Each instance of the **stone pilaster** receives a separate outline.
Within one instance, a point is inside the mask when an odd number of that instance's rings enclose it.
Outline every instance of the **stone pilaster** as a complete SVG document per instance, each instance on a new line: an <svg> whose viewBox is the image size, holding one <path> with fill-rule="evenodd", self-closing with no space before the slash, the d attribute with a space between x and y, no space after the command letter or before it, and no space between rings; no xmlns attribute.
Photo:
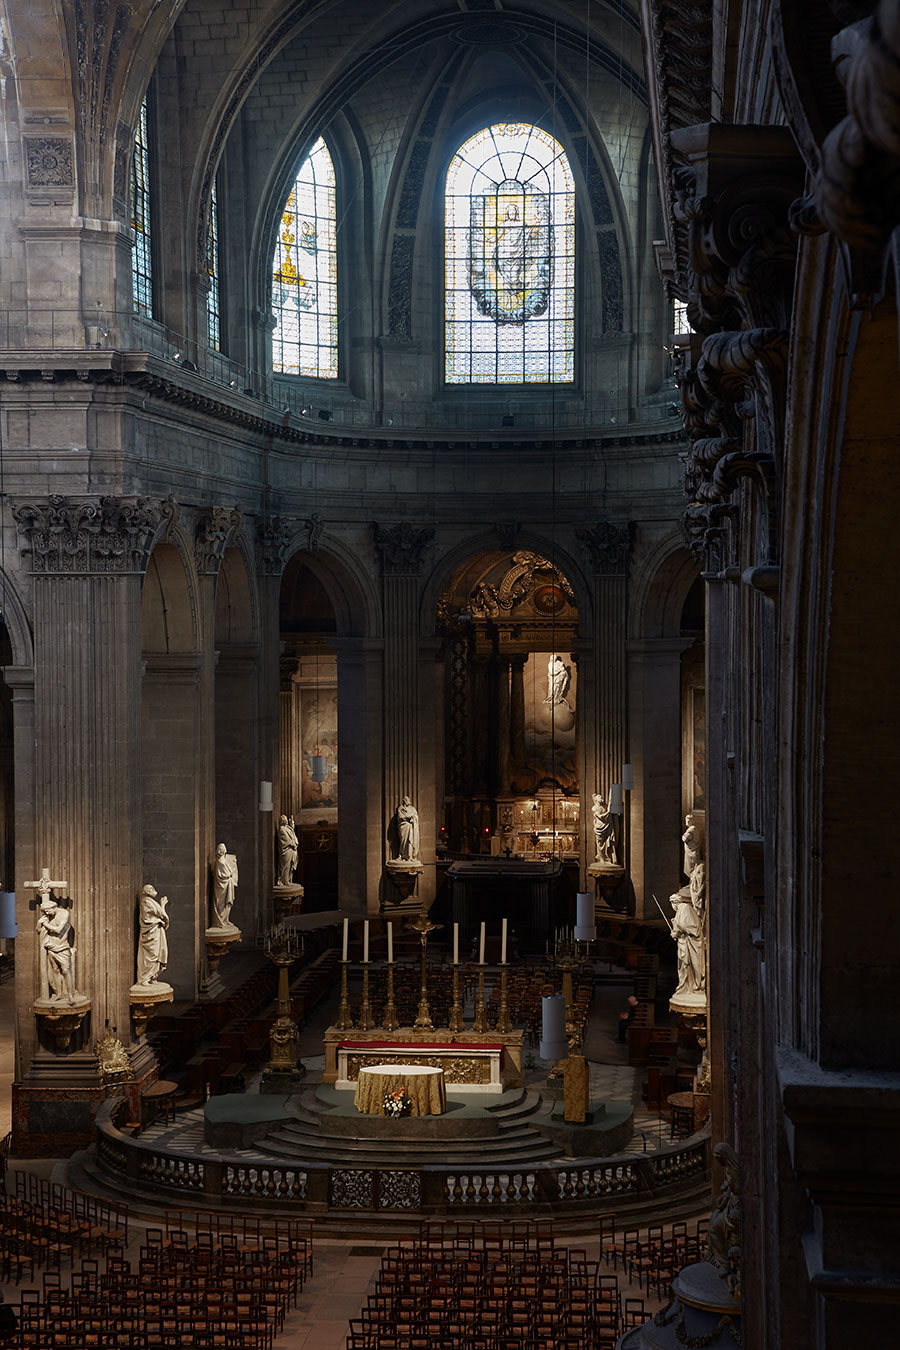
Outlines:
<svg viewBox="0 0 900 1350"><path fill-rule="evenodd" d="M269 516L257 522L255 542L260 619L259 694L259 754L260 780L273 782L274 813L284 811L290 798L299 807L299 787L295 754L292 761L293 778L284 781L281 742L283 736L281 680L279 657L281 579L294 529L293 523L278 516ZM272 920L271 895L275 877L274 821L271 814L258 812L261 835L260 862L260 908L266 925Z"/></svg>
<svg viewBox="0 0 900 1350"><path fill-rule="evenodd" d="M496 706L497 758L496 775L497 793L502 796L508 795L510 790L511 734L510 660L506 657L498 657L496 665Z"/></svg>

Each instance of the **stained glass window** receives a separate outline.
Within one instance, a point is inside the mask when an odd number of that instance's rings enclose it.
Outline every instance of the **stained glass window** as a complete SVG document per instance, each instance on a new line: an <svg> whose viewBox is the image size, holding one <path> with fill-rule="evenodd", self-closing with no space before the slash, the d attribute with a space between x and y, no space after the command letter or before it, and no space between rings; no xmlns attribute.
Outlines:
<svg viewBox="0 0 900 1350"><path fill-rule="evenodd" d="M209 290L207 296L207 333L209 348L220 351L220 298L219 275L219 226L216 181L213 177L210 200L207 251L207 267L209 282Z"/></svg>
<svg viewBox="0 0 900 1350"><path fill-rule="evenodd" d="M134 308L138 313L152 318L152 268L151 243L150 165L148 123L148 100L146 96L141 106L133 147L131 187L131 225L134 235L132 262Z"/></svg>
<svg viewBox="0 0 900 1350"><path fill-rule="evenodd" d="M483 129L461 145L448 170L445 195L445 378L448 383L520 384L570 382L574 377L574 182L564 149L558 141L536 125L501 123Z"/></svg>
<svg viewBox="0 0 900 1350"><path fill-rule="evenodd" d="M276 322L273 337L273 365L276 372L334 379L338 374L337 327L337 283L335 177L332 161L324 140L319 139L303 162L282 212L273 264L273 311Z"/></svg>

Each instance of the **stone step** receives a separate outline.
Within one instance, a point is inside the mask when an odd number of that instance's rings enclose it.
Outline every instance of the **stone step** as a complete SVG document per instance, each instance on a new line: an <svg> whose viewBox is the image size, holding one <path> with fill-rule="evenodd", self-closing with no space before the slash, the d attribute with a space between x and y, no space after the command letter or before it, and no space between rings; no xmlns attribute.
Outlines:
<svg viewBox="0 0 900 1350"><path fill-rule="evenodd" d="M559 1156L558 1148L535 1131L523 1130L521 1134L474 1141L404 1141L403 1156L410 1164L418 1166L447 1163L459 1168L466 1161L473 1166L519 1167ZM347 1141L345 1145L334 1139L324 1140L320 1137L285 1127L269 1133L254 1145L254 1154L337 1163L384 1163L384 1147L376 1141L367 1140Z"/></svg>

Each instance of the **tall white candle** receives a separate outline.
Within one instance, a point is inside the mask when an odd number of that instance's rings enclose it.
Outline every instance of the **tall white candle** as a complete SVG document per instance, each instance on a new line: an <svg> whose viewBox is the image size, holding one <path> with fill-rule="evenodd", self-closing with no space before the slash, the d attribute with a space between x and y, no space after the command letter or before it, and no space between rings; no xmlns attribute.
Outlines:
<svg viewBox="0 0 900 1350"><path fill-rule="evenodd" d="M364 922L363 962L368 964L369 958L369 922L367 918Z"/></svg>
<svg viewBox="0 0 900 1350"><path fill-rule="evenodd" d="M506 964L507 948L507 918L503 916L502 923L501 950L501 964Z"/></svg>
<svg viewBox="0 0 900 1350"><path fill-rule="evenodd" d="M343 921L343 934L342 959L345 963L348 958L348 938L349 920L345 917Z"/></svg>
<svg viewBox="0 0 900 1350"><path fill-rule="evenodd" d="M459 926L458 922L454 922L453 927L453 964L458 965L458 948Z"/></svg>
<svg viewBox="0 0 900 1350"><path fill-rule="evenodd" d="M388 920L387 929L388 962L393 964L393 941L392 922Z"/></svg>
<svg viewBox="0 0 900 1350"><path fill-rule="evenodd" d="M485 957L485 922L482 920L480 927L480 945L479 964L483 965Z"/></svg>

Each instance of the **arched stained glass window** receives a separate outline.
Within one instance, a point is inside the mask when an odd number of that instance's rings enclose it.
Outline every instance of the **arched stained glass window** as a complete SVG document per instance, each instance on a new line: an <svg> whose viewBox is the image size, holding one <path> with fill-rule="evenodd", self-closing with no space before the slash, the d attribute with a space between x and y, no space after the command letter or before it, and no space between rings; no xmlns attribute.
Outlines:
<svg viewBox="0 0 900 1350"><path fill-rule="evenodd" d="M276 372L333 379L338 377L337 322L337 280L335 180L332 161L324 140L319 139L303 162L281 216L273 264L273 311L276 322L273 338L273 365Z"/></svg>
<svg viewBox="0 0 900 1350"><path fill-rule="evenodd" d="M210 197L208 238L207 243L207 269L209 281L209 289L207 297L207 331L208 345L214 350L219 351L221 339L221 313L219 271L219 218L216 180L213 178Z"/></svg>
<svg viewBox="0 0 900 1350"><path fill-rule="evenodd" d="M133 301L135 312L151 318L153 310L152 297L151 205L148 112L148 100L146 95L141 106L134 139L131 180L131 224L134 236L132 259Z"/></svg>
<svg viewBox="0 0 900 1350"><path fill-rule="evenodd" d="M445 199L445 378L447 383L517 384L571 382L574 377L574 183L565 152L557 140L537 126L502 122L482 130L461 145L447 172Z"/></svg>

